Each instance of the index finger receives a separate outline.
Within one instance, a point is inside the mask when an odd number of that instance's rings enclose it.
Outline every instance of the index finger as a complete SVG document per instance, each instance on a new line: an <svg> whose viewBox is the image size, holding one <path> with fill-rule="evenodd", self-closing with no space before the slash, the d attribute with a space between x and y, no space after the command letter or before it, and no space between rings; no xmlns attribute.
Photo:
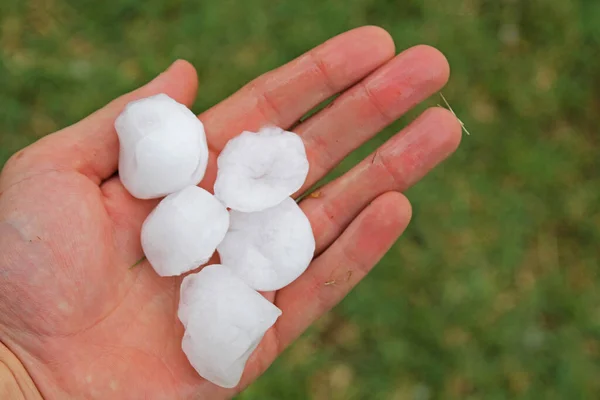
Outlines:
<svg viewBox="0 0 600 400"><path fill-rule="evenodd" d="M367 26L354 29L334 37L290 62L259 77L246 85L230 97L199 116L207 128L208 141L217 152L223 148L227 141L244 130L255 130L268 123L288 129L307 112L331 96L351 86L376 69L394 56L395 47L391 36L381 27Z"/></svg>

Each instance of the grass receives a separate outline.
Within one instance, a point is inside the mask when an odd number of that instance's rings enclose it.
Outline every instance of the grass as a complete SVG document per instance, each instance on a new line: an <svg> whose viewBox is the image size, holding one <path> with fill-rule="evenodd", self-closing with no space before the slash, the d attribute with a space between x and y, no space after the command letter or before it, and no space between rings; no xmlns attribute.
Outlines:
<svg viewBox="0 0 600 400"><path fill-rule="evenodd" d="M470 131L455 156L407 193L414 206L414 218L407 232L367 279L333 311L312 327L264 376L238 398L243 399L557 399L598 398L600 394L600 138L598 133L600 104L600 3L596 1L533 0L525 1L461 0L306 0L302 1L266 0L203 2L188 0L112 0L106 4L84 0L3 0L0 6L0 164L16 150L53 131L74 122L120 94L148 81L177 58L189 59L198 69L202 86L194 110L199 112L225 97L255 76L283 63L336 34L363 24L377 24L391 31L399 50L422 42L436 46L449 57L453 77L443 93ZM334 174L343 172L423 110L422 105L346 159ZM440 102L436 96L427 105Z"/></svg>

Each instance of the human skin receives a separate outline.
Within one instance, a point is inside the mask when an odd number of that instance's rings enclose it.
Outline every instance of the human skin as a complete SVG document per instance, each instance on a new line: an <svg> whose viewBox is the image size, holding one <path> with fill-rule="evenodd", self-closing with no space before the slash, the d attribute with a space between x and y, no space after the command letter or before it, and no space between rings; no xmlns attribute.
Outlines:
<svg viewBox="0 0 600 400"><path fill-rule="evenodd" d="M199 377L181 350L183 328L176 315L181 277L160 278L145 261L130 269L143 256L140 243L140 226L158 200L137 200L127 193L117 175L119 145L113 123L127 102L163 92L189 107L196 97L197 77L194 68L186 61L178 61L147 85L114 101L78 123L43 138L12 156L0 174L0 367L5 366L1 388L12 388L24 398L71 399L216 399L233 397L260 376L281 352L313 322L336 304L371 270L408 225L411 214L410 202L401 194L457 148L461 137L461 125L450 112L440 107L429 109L343 176L320 188L318 195L307 197L300 203L312 226L316 241L315 257L307 271L289 286L264 295L284 312L249 360L238 388L224 390ZM449 67L442 53L428 46L417 46L395 56L394 44L388 33L378 27L361 27L337 36L295 60L260 77L199 116L205 125L211 155L202 187L211 191L216 174L216 156L230 138L244 130L255 130L268 123L299 133L305 144L311 168L306 183L296 195L301 195L351 152L417 104L439 91L449 79ZM297 122L308 111L337 92L343 92L331 105L304 122Z"/></svg>

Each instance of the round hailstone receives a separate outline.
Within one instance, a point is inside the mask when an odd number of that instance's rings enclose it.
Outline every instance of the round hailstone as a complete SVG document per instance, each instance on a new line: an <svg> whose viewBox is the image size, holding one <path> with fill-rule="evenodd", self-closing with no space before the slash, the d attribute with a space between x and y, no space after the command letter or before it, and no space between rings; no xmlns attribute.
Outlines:
<svg viewBox="0 0 600 400"><path fill-rule="evenodd" d="M215 384L225 388L233 388L239 383L247 360L258 345L265 333L276 321L281 314L280 310L258 293L249 287L229 270L221 265L211 265L204 268L199 272L189 275L182 282L178 315L186 329L182 343L183 350L194 369L204 378Z"/></svg>
<svg viewBox="0 0 600 400"><path fill-rule="evenodd" d="M115 121L115 127L120 141L119 166L119 176L124 186L134 197L142 199L159 198L182 189L187 186L196 185L203 179L208 159L208 149L203 124L188 108L164 94L159 94L129 103Z"/></svg>
<svg viewBox="0 0 600 400"><path fill-rule="evenodd" d="M299 136L292 132L288 132L276 127L268 126L255 133L246 131L229 141L219 156L217 177L214 188L215 194L227 207L238 211L249 212L260 211L276 205L301 188L308 174L309 166L303 142Z"/></svg>
<svg viewBox="0 0 600 400"><path fill-rule="evenodd" d="M160 276L175 276L189 271L207 262L214 253L217 246L226 234L229 224L229 214L226 209L212 194L196 186L190 186L182 190L165 197L149 215L142 226L141 237L142 248L147 259Z"/></svg>
<svg viewBox="0 0 600 400"><path fill-rule="evenodd" d="M230 211L230 225L229 230L224 239L217 248L222 263L232 270L253 289L261 291L277 290L289 284L303 273L311 262L315 248L315 242L311 226L307 218L295 201L289 197L276 206L262 211L251 213L246 213L234 211Z"/></svg>

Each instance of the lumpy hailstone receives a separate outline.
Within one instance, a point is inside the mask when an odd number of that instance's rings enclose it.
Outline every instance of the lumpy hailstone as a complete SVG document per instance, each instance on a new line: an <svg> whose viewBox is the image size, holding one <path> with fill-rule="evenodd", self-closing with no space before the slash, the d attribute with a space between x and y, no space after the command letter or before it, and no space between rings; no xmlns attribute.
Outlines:
<svg viewBox="0 0 600 400"><path fill-rule="evenodd" d="M230 211L230 229L217 249L222 263L233 270L245 282L255 290L264 291L278 290L287 285L300 276L306 269L313 258L315 247L315 242L311 226L307 218L295 201L289 197L276 206L259 212L249 213Z"/></svg>
<svg viewBox="0 0 600 400"><path fill-rule="evenodd" d="M229 214L226 209L212 194L196 186L190 186L182 190L165 197L149 215L142 226L141 240L144 253L152 266L160 276L175 276L189 271L207 262L227 232L229 224Z"/></svg>
<svg viewBox="0 0 600 400"><path fill-rule="evenodd" d="M182 343L182 348L190 363L201 376L215 384L227 388L233 388L239 383L247 360L258 345L266 332L276 321L281 314L280 310L258 293L250 288L228 269L220 265L211 265L204 268L198 273L189 275L183 280L178 315L186 329Z"/></svg>
<svg viewBox="0 0 600 400"><path fill-rule="evenodd" d="M120 179L127 190L135 197L142 199L159 198L182 189L187 186L198 184L202 179L206 169L208 157L208 149L203 124L188 108L164 94L160 94L129 103L116 120L115 127L120 141L119 168Z"/></svg>
<svg viewBox="0 0 600 400"><path fill-rule="evenodd" d="M237 211L250 212L259 211L276 205L302 187L308 173L309 166L303 142L299 136L292 132L285 131L276 127L268 126L255 133L246 131L229 141L219 156L217 177L214 188L215 194L226 206Z"/></svg>

